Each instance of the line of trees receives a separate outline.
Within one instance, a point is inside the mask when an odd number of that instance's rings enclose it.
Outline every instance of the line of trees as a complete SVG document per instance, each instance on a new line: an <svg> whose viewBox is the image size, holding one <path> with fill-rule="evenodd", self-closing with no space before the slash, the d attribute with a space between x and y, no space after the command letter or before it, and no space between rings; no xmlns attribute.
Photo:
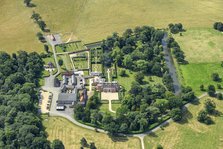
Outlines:
<svg viewBox="0 0 223 149"><path fill-rule="evenodd" d="M35 23L37 23L40 29L44 32L46 32L50 30L46 29L47 25L46 24L42 19L42 18L38 12L37 14L34 10L33 13L31 17L31 19L33 19Z"/></svg>
<svg viewBox="0 0 223 149"><path fill-rule="evenodd" d="M170 37L168 40L168 48L172 49L172 53L173 53L176 59L179 64L186 64L188 63L185 59L184 53L181 49L181 48L177 42L176 42L174 38Z"/></svg>
<svg viewBox="0 0 223 149"><path fill-rule="evenodd" d="M38 94L39 80L42 75L43 66L43 62L39 54L35 53L37 52L28 53L24 51L21 51L16 54L12 54L12 56L4 52L0 52L0 116L0 148L14 148L47 149L54 148L52 144L46 139L47 135L44 129L42 124L41 119L38 114L37 104L38 102Z"/></svg>

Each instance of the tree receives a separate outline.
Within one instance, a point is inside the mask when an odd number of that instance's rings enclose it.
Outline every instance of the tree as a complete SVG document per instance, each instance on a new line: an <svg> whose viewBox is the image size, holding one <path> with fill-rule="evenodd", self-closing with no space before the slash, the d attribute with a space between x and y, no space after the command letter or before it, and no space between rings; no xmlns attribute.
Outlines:
<svg viewBox="0 0 223 149"><path fill-rule="evenodd" d="M49 53L49 49L48 45L44 44L44 50L47 52L45 53Z"/></svg>
<svg viewBox="0 0 223 149"><path fill-rule="evenodd" d="M91 142L90 145L90 149L97 149L94 142Z"/></svg>
<svg viewBox="0 0 223 149"><path fill-rule="evenodd" d="M217 93L217 99L222 100L223 98L223 97L222 93Z"/></svg>
<svg viewBox="0 0 223 149"><path fill-rule="evenodd" d="M44 21L41 20L37 22L37 23L42 31L45 31L46 25Z"/></svg>
<svg viewBox="0 0 223 149"><path fill-rule="evenodd" d="M63 61L64 60L60 59L59 58L58 63L61 67L63 65Z"/></svg>
<svg viewBox="0 0 223 149"><path fill-rule="evenodd" d="M31 0L24 0L25 5L28 7L32 6L31 5Z"/></svg>
<svg viewBox="0 0 223 149"><path fill-rule="evenodd" d="M57 139L55 139L54 141L53 139L52 145L52 149L65 149L64 145L63 145L62 141L61 141Z"/></svg>
<svg viewBox="0 0 223 149"><path fill-rule="evenodd" d="M212 122L211 118L210 118L205 110L201 110L198 114L197 119L199 122L207 124L211 124Z"/></svg>
<svg viewBox="0 0 223 149"><path fill-rule="evenodd" d="M44 42L45 42L45 39L42 33L40 32L39 31L36 35L39 41Z"/></svg>
<svg viewBox="0 0 223 149"><path fill-rule="evenodd" d="M87 140L83 137L80 141L80 143L82 146L83 147L87 147L88 145Z"/></svg>
<svg viewBox="0 0 223 149"><path fill-rule="evenodd" d="M206 99L208 100L205 100L205 110L206 110L208 114L213 114L215 111L216 105L214 101L210 99Z"/></svg>
<svg viewBox="0 0 223 149"><path fill-rule="evenodd" d="M220 81L221 80L218 73L213 73L212 76L212 80L215 81Z"/></svg>
<svg viewBox="0 0 223 149"><path fill-rule="evenodd" d="M214 29L219 31L223 31L223 23L221 22L215 22L213 26Z"/></svg>
<svg viewBox="0 0 223 149"><path fill-rule="evenodd" d="M208 88L208 92L209 96L214 97L215 95L216 89L215 91L215 86L213 85L209 85Z"/></svg>
<svg viewBox="0 0 223 149"><path fill-rule="evenodd" d="M222 88L221 84L217 84L217 88L219 89L223 89Z"/></svg>
<svg viewBox="0 0 223 149"><path fill-rule="evenodd" d="M181 110L179 109L181 108L174 108L176 109L172 109L170 113L171 118L175 121L180 121L182 118L183 114Z"/></svg>
<svg viewBox="0 0 223 149"><path fill-rule="evenodd" d="M201 86L200 84L200 89L201 91L205 91L203 83Z"/></svg>
<svg viewBox="0 0 223 149"><path fill-rule="evenodd" d="M139 83L142 84L143 83L144 75L144 74L139 72L139 74L138 72L135 76L135 80Z"/></svg>
<svg viewBox="0 0 223 149"><path fill-rule="evenodd" d="M162 145L158 144L156 148L157 149L163 149Z"/></svg>
<svg viewBox="0 0 223 149"><path fill-rule="evenodd" d="M33 13L31 17L31 19L32 19L37 23L40 19L41 21L41 17L40 14L35 12L34 10Z"/></svg>

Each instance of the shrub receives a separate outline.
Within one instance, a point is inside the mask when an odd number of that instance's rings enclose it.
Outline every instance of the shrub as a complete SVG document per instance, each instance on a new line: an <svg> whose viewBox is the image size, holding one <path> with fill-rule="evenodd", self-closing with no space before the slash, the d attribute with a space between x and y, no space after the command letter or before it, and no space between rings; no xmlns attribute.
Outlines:
<svg viewBox="0 0 223 149"><path fill-rule="evenodd" d="M205 110L201 110L198 114L197 119L199 122L207 124L211 124L212 122L211 118L210 118Z"/></svg>
<svg viewBox="0 0 223 149"><path fill-rule="evenodd" d="M213 85L209 85L208 88L208 95L212 97L215 97L215 91L216 93L215 86Z"/></svg>
<svg viewBox="0 0 223 149"><path fill-rule="evenodd" d="M218 73L213 73L212 76L212 80L215 81L220 81L221 80Z"/></svg>
<svg viewBox="0 0 223 149"><path fill-rule="evenodd" d="M223 98L223 97L222 93L218 93L217 95L217 99L222 100Z"/></svg>
<svg viewBox="0 0 223 149"><path fill-rule="evenodd" d="M213 100L209 99L208 98L205 102L205 111L206 109L207 113L212 114L214 113L216 106L215 102Z"/></svg>

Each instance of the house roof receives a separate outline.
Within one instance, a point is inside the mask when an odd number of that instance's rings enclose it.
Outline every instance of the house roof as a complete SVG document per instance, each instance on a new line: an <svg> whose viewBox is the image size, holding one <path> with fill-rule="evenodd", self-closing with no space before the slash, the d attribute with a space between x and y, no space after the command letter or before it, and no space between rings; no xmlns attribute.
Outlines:
<svg viewBox="0 0 223 149"><path fill-rule="evenodd" d="M77 95L74 93L60 93L58 97L58 101L77 101Z"/></svg>

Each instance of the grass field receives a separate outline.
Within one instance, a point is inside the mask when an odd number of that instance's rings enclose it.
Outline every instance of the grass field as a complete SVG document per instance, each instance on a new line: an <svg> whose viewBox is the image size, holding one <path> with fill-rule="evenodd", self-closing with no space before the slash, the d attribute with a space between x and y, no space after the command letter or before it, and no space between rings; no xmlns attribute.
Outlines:
<svg viewBox="0 0 223 149"><path fill-rule="evenodd" d="M182 0L155 0L142 0L138 1L132 0L121 0L123 1L115 0L110 1L108 0L66 0L62 1L58 0L34 0L38 7L36 9L46 21L51 30L57 32L72 32L81 39L87 42L101 40L113 32L121 32L127 28L143 25L149 25L157 27L166 27L170 23L175 23L179 22L183 23L186 28L197 27L211 27L214 21L218 21L223 20L223 16L220 14L223 10L223 0L186 0L188 1Z"/></svg>
<svg viewBox="0 0 223 149"><path fill-rule="evenodd" d="M96 147L99 149L140 149L140 141L136 138L110 138L108 135L85 129L79 127L73 124L67 120L63 118L57 117L51 117L43 116L43 124L46 128L46 132L48 133L48 139L51 140L58 139L62 140L64 144L66 149L79 149L80 147L80 138L85 137L89 143L91 142L95 142Z"/></svg>
<svg viewBox="0 0 223 149"><path fill-rule="evenodd" d="M222 133L223 129L222 125L223 121L222 116L212 116L212 118L215 123L215 124L207 126L207 125L199 123L196 118L198 113L202 108L203 110L204 100L208 97L201 99L199 104L197 105L192 105L189 107L185 117L184 116L184 120L179 123L172 123L168 126L163 128L165 129L164 130L160 130L157 132L146 137L144 141L145 141L146 148L153 149L158 145L156 144L160 144L162 145L164 149L198 149L221 149L223 145L223 135ZM215 102L217 106L217 110L221 112L223 112L223 101L217 100L218 99L213 99Z"/></svg>
<svg viewBox="0 0 223 149"><path fill-rule="evenodd" d="M221 62L223 59L223 34L213 29L207 28L193 28L195 29L190 29L183 33L183 36L175 35L174 37L177 41L185 53L186 59L189 63L190 64L185 65L181 65L177 67L178 69L178 75L181 75L180 78L181 81L184 85L191 86L197 95L199 95L203 92L200 91L200 85L202 84L206 87L211 84L215 85L219 84L223 85L223 83L221 82L216 82L212 81L212 76L211 78L212 73L219 73L220 77L223 78L223 67L221 67Z"/></svg>
<svg viewBox="0 0 223 149"><path fill-rule="evenodd" d="M35 33L39 32L39 29L33 22L30 18L32 13L32 9L26 8L23 3L23 1L15 0L1 0L0 3L0 35L1 33L0 40L0 51L7 51L8 53L12 53L17 51L20 50L24 50L30 52L32 51L43 52L43 46L38 40Z"/></svg>
<svg viewBox="0 0 223 149"><path fill-rule="evenodd" d="M211 28L193 28L195 29L190 29L183 33L183 36L175 35L174 37L180 45L186 56L186 60L187 60L191 63L195 63L214 62L219 62L223 60L223 35L222 33Z"/></svg>

